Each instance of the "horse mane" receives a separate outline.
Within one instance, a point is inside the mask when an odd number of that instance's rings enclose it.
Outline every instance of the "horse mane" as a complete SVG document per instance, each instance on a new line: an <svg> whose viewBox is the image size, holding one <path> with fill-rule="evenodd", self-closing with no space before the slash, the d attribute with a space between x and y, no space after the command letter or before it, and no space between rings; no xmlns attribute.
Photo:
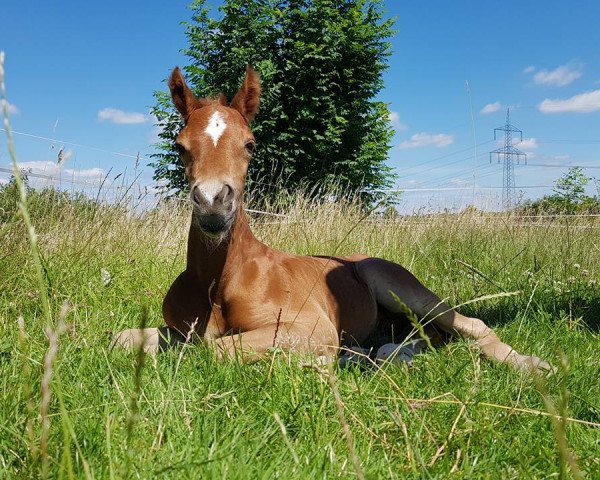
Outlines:
<svg viewBox="0 0 600 480"><path fill-rule="evenodd" d="M214 105L228 106L227 98L223 92L220 92L217 96L205 97L198 100L198 104L200 108L202 107Z"/></svg>

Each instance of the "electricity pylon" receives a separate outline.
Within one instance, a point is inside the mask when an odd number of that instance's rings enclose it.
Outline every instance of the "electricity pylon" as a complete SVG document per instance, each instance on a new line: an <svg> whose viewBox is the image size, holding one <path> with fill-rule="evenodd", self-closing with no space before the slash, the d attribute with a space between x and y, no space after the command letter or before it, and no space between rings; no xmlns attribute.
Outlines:
<svg viewBox="0 0 600 480"><path fill-rule="evenodd" d="M510 124L510 109L507 109L506 124L502 127L494 128L494 141L497 138L496 133L500 131L504 132L504 146L490 152L490 164L492 160L492 155L496 155L498 162L503 161L503 179L502 202L503 208L508 210L514 207L516 203L515 178L514 175L514 161L520 164L520 157L523 156L526 164L527 154L512 146L513 136L515 133L519 135L522 143L522 131Z"/></svg>

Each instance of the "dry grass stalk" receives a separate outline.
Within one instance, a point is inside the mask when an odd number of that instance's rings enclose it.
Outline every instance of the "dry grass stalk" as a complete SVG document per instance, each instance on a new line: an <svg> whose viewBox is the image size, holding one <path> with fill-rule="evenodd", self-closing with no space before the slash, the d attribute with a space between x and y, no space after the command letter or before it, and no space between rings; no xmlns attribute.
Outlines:
<svg viewBox="0 0 600 480"><path fill-rule="evenodd" d="M198 318L196 318L190 327L189 331L187 332L185 341L179 353L173 377L168 386L166 394L167 398L171 396L173 386L174 382L177 377L182 359L187 345L191 342L198 323ZM165 416L167 412L167 408L163 408L162 413L154 440L153 439L152 449L158 449L162 443L163 437ZM210 299L210 292L209 294L209 301Z"/></svg>
<svg viewBox="0 0 600 480"><path fill-rule="evenodd" d="M134 374L134 389L131 395L129 406L129 413L126 424L126 438L128 450L130 454L128 458L131 458L132 450L131 444L135 425L139 418L139 398L141 390L141 378L146 355L145 348L147 340L147 337L144 333L136 354L136 360ZM140 326L142 333L146 327L148 315L148 309L144 308Z"/></svg>
<svg viewBox="0 0 600 480"><path fill-rule="evenodd" d="M425 332L424 328L417 316L394 292L390 290L389 292L393 298L395 302L401 311L406 317L410 322L413 327L418 333L421 338L426 342L427 346L430 350L433 350L433 346L429 337Z"/></svg>
<svg viewBox="0 0 600 480"><path fill-rule="evenodd" d="M50 427L50 419L48 413L51 400L51 390L50 386L53 375L53 368L59 345L58 340L59 336L66 330L66 326L64 322L64 317L60 317L55 331L48 327L44 329L49 343L49 347L43 361L43 375L41 381L41 396L40 413L42 430L39 449L42 463L42 478L47 478L48 474L48 442Z"/></svg>
<svg viewBox="0 0 600 480"><path fill-rule="evenodd" d="M33 391L31 384L31 370L29 360L29 345L25 329L25 325L23 317L19 315L18 319L19 337L19 347L22 360L23 395L26 402L26 410L27 420L26 427L28 446L32 459L33 464L37 461L38 455L37 445L35 443L35 437L33 427L34 408Z"/></svg>
<svg viewBox="0 0 600 480"><path fill-rule="evenodd" d="M338 389L338 380L334 373L321 368L313 364L305 364L304 367L313 369L327 382L332 392L338 418L342 427L356 475L359 480L364 480L365 477L361 462L356 452L354 441L350 427L345 417L345 407Z"/></svg>
<svg viewBox="0 0 600 480"><path fill-rule="evenodd" d="M586 478L577 463L575 456L568 446L566 429L567 423L567 417L566 417L568 401L570 394L566 388L566 383L564 382L558 405L556 405L550 396L541 376L537 375L534 378L537 389L542 397L551 419L554 435L557 445L559 460L559 478L562 480L568 478L567 467L571 470L573 477L578 480ZM566 357L561 356L559 364L559 368L565 375L568 374L569 366Z"/></svg>
<svg viewBox="0 0 600 480"><path fill-rule="evenodd" d="M456 458L455 462L452 467L450 471L450 473L454 473L458 471L458 468L460 460L462 454L462 450L459 448L458 450L457 448Z"/></svg>
<svg viewBox="0 0 600 480"><path fill-rule="evenodd" d="M407 401L412 408L419 408L431 404L439 403L440 404L452 404L481 406L495 408L515 413L530 414L536 416L544 416L571 423L575 423L592 427L599 428L600 423L591 421L578 419L557 413L550 413L546 411L492 403L488 402L472 401L461 400L455 397L454 399L441 399L439 396L431 399L422 399L402 397L401 399ZM384 396L377 396L376 399L385 400L398 400L400 398Z"/></svg>
<svg viewBox="0 0 600 480"><path fill-rule="evenodd" d="M12 161L14 178L19 192L19 208L26 230L30 246L32 259L35 267L42 308L46 321L46 325L50 326L52 322L50 305L44 273L35 230L31 220L27 206L27 195L25 187L17 161L9 118L4 76L4 62L5 54L2 50L0 53L0 92L4 121L4 127L6 134L9 153Z"/></svg>
<svg viewBox="0 0 600 480"><path fill-rule="evenodd" d="M134 388L131 394L129 402L129 413L126 422L126 440L127 452L126 461L123 466L124 470L121 475L126 478L132 477L131 469L134 453L134 449L132 443L135 426L139 419L139 400L141 389L141 380L146 355L145 348L148 339L146 335L142 333L142 338L136 354L136 358L134 374ZM148 311L145 306L140 324L140 328L143 332L146 327L148 315Z"/></svg>
<svg viewBox="0 0 600 480"><path fill-rule="evenodd" d="M300 462L297 454L287 434L287 430L279 415L275 412L273 416L276 422L280 428L284 441L291 453L295 463L298 465Z"/></svg>
<svg viewBox="0 0 600 480"><path fill-rule="evenodd" d="M406 446L406 455L407 461L413 468L416 466L415 457L413 450L412 443L409 436L408 431L406 424L403 420L401 413L390 411L392 410L387 409L388 413L396 425L400 428L405 440Z"/></svg>
<svg viewBox="0 0 600 480"><path fill-rule="evenodd" d="M457 426L459 421L462 417L466 409L466 404L463 404L461 407L457 416L446 439L443 443L438 449L430 461L428 467L433 466L437 460L443 453L449 442L455 434Z"/></svg>

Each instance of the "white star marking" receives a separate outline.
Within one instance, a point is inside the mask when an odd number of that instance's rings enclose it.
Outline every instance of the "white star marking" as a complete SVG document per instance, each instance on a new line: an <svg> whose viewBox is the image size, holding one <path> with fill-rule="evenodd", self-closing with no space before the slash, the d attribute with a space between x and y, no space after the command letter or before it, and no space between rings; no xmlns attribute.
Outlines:
<svg viewBox="0 0 600 480"><path fill-rule="evenodd" d="M214 146L216 147L220 138L225 130L227 126L223 117L219 111L215 111L212 115L204 132L209 135L212 139Z"/></svg>

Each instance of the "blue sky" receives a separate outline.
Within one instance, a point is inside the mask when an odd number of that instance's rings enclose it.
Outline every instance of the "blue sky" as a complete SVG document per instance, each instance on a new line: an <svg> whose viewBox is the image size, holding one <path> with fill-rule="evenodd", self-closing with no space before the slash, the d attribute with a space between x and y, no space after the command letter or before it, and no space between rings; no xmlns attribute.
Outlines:
<svg viewBox="0 0 600 480"><path fill-rule="evenodd" d="M528 153L528 165L516 165L516 185L530 198L550 192L549 186L571 165L588 165L587 175L600 178L600 91L600 2L594 0L577 1L463 2L433 1L406 2L384 1L387 15L397 17L392 57L380 98L389 103L396 132L389 162L399 175L398 186L412 190L404 194L402 210L424 207L460 207L472 200L474 176L477 205L495 207L502 183L502 165L489 162L488 152L499 146L493 141L493 129L504 124L507 106L511 107L511 122L523 131L525 141L517 147ZM153 102L152 91L165 88L163 80L173 66L187 63L180 50L186 43L181 21L189 19L188 1L105 2L5 2L2 8L3 26L0 32L0 49L6 52L6 81L16 146L21 164L48 175L56 175L58 150L63 149L62 179L73 178L79 183L93 182L110 170L109 182L122 171L133 177L138 151L141 157L136 174L141 185L152 185L152 170L145 166L156 134L148 111ZM0 143L0 169L10 164L3 134ZM470 84L473 120L465 82ZM10 175L0 171L0 182ZM479 146L475 158L474 138Z"/></svg>

